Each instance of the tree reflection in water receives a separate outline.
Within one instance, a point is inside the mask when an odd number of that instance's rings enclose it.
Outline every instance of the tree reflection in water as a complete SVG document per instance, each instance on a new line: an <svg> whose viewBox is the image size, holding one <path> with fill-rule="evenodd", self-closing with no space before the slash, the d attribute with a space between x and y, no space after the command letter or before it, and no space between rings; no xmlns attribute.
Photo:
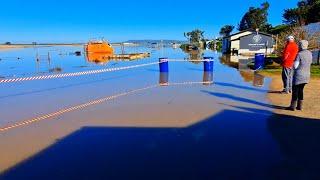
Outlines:
<svg viewBox="0 0 320 180"><path fill-rule="evenodd" d="M202 49L199 49L195 50L183 50L184 52L188 54L188 58L190 61L191 62L195 64L199 64L202 62L198 61L191 61L194 60L199 60L203 59L204 54L204 50Z"/></svg>

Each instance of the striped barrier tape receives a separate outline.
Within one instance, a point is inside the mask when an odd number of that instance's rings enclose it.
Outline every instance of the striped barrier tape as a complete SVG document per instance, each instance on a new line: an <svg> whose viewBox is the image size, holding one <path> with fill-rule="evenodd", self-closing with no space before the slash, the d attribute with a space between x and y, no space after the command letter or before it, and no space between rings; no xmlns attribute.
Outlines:
<svg viewBox="0 0 320 180"><path fill-rule="evenodd" d="M97 70L84 71L80 72L68 73L57 74L49 75L38 76L26 77L16 78L4 79L0 79L0 84L3 83L11 83L27 81L41 80L54 79L60 78L73 77L87 75L97 74L116 71L132 69L141 67L155 65L160 63L162 62L151 62L153 63L148 63L130 66L121 67L115 68L109 68ZM168 59L168 62L195 62L214 61L212 60L191 60L173 59Z"/></svg>
<svg viewBox="0 0 320 180"><path fill-rule="evenodd" d="M154 64L159 64L159 62L151 62L153 63L149 63L137 65L123 67L113 68L109 68L97 70L93 70L80 72L68 73L59 74L49 75L38 76L28 77L15 78L9 79L2 79L1 78L0 83L9 83L25 81L41 80L52 79L60 78L71 77L79 76L96 74L110 72L116 71L125 70L142 67L147 66L156 65Z"/></svg>
<svg viewBox="0 0 320 180"><path fill-rule="evenodd" d="M55 112L47 114L41 116L15 123L16 124L9 125L5 127L0 127L0 132L4 132L9 130L12 129L27 125L44 120L61 115L70 112L86 108L90 106L96 105L99 104L124 96L130 95L138 92L160 87L160 85L156 84L158 85L153 85L142 88L137 89L126 92L125 92L110 96L95 100L85 103L71 107L65 108ZM208 83L214 83L211 81L203 81L201 82L190 82L172 83L168 84L172 86L186 85L190 85Z"/></svg>
<svg viewBox="0 0 320 180"><path fill-rule="evenodd" d="M215 61L211 59L199 59L195 60L185 59L168 59L168 62L206 62Z"/></svg>

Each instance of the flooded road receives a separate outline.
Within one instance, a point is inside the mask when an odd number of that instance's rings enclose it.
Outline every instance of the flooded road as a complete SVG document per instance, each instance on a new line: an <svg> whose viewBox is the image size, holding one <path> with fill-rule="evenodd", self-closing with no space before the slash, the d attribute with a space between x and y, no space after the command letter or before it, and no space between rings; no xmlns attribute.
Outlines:
<svg viewBox="0 0 320 180"><path fill-rule="evenodd" d="M252 71L239 70L233 66L243 66L239 63L233 64L220 59L221 54L206 50L203 55L215 57L213 74L203 72L203 62L169 62L169 74L160 74L158 64L138 68L83 76L34 81L0 84L0 127L6 127L19 122L61 111L58 115L27 123L0 133L0 179L243 179L268 179L272 176L278 176L281 163L285 157L278 140L279 124L269 119L273 110L266 97L270 80ZM11 78L95 70L106 68L115 68L157 62L159 57L167 57L171 59L184 59L190 57L179 49L166 48L161 50L138 47L126 48L127 52L151 52L151 57L135 61L112 61L101 63L88 62L84 56L76 56L71 52L82 51L81 47L46 47L48 48L12 50L0 52L0 77ZM41 63L34 61L37 53L43 55ZM210 85L202 82L213 78L214 83ZM50 54L50 62L46 61L48 51Z"/></svg>

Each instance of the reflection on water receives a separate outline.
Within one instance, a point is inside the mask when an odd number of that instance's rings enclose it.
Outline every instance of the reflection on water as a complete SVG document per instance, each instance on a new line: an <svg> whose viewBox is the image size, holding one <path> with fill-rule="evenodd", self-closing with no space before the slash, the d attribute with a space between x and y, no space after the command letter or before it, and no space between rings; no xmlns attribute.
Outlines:
<svg viewBox="0 0 320 180"><path fill-rule="evenodd" d="M259 74L258 72L248 71L242 71L244 70L240 71L239 72L241 76L245 82L252 82L252 85L258 87L262 87L264 84L264 78L265 78L264 76Z"/></svg>
<svg viewBox="0 0 320 180"><path fill-rule="evenodd" d="M203 85L209 85L213 84L214 77L212 76L214 76L213 71L204 71L203 74Z"/></svg>
<svg viewBox="0 0 320 180"><path fill-rule="evenodd" d="M253 61L253 58L251 57L242 56L222 55L220 58L220 62L223 64L236 69L240 72L239 73L245 82L252 82L252 85L258 87L262 87L264 83L264 76L260 74L256 71L251 70L248 66L249 63Z"/></svg>
<svg viewBox="0 0 320 180"><path fill-rule="evenodd" d="M56 67L48 70L50 71L48 72L53 73L59 73L63 71L63 69L59 67Z"/></svg>
<svg viewBox="0 0 320 180"><path fill-rule="evenodd" d="M159 78L159 85L162 86L168 86L169 84L169 73L167 72L160 72L159 75L160 75Z"/></svg>
<svg viewBox="0 0 320 180"><path fill-rule="evenodd" d="M208 86L213 84L214 78L214 72L212 71L203 71L203 80L202 78L203 85ZM170 84L169 81L169 73L167 72L160 72L159 75L159 85L162 86L168 86ZM198 82L201 82L200 78Z"/></svg>
<svg viewBox="0 0 320 180"><path fill-rule="evenodd" d="M264 76L261 75L255 72L254 75L253 85L257 87L262 87L264 84Z"/></svg>
<svg viewBox="0 0 320 180"><path fill-rule="evenodd" d="M191 61L194 60L199 60L203 59L204 55L204 50L199 48L200 49L194 50L183 50L187 55L188 53L188 58L190 61L191 62L195 64L198 64L202 62L197 61Z"/></svg>
<svg viewBox="0 0 320 180"><path fill-rule="evenodd" d="M104 53L86 53L86 59L88 62L92 62L98 64L105 64L109 62L110 61L110 57L109 59L110 54Z"/></svg>
<svg viewBox="0 0 320 180"><path fill-rule="evenodd" d="M231 59L232 56L231 55L227 55L223 54L219 59L220 59L220 63L228 66L234 68L238 69L239 67L239 59L238 59L235 61Z"/></svg>

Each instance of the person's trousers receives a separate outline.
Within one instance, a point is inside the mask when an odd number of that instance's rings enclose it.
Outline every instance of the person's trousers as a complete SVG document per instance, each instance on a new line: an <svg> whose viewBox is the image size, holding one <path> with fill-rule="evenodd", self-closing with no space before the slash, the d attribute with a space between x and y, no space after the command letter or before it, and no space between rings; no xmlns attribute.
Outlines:
<svg viewBox="0 0 320 180"><path fill-rule="evenodd" d="M293 68L289 68L283 67L282 74L282 78L284 90L285 91L287 92L292 91L292 87L293 75Z"/></svg>
<svg viewBox="0 0 320 180"><path fill-rule="evenodd" d="M292 97L292 101L299 101L297 100L302 101L304 98L304 92L303 94L304 88L306 84L300 84L298 85L294 85L293 88Z"/></svg>

